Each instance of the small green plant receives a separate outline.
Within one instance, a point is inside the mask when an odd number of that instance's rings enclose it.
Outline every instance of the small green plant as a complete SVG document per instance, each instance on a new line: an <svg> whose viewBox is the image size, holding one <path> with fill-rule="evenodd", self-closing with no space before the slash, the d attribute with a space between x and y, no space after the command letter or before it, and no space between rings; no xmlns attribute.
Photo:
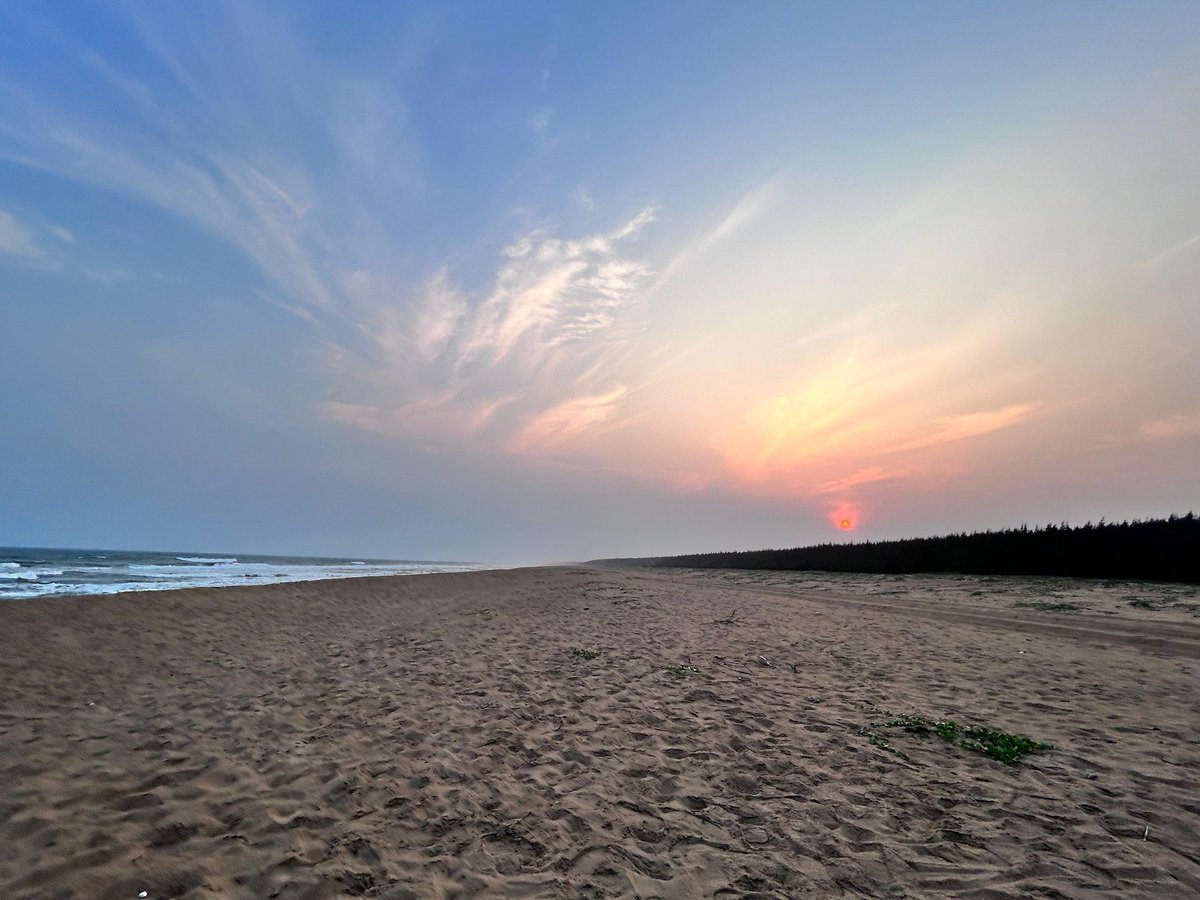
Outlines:
<svg viewBox="0 0 1200 900"><path fill-rule="evenodd" d="M958 724L952 721L931 720L924 717L914 716L905 716L891 719L882 723L882 727L889 728L901 728L906 731L922 735L935 734L947 741L953 741L958 729Z"/></svg>
<svg viewBox="0 0 1200 900"><path fill-rule="evenodd" d="M602 651L597 649L589 649L577 647L570 648L570 653L577 658L587 660L592 660L601 656Z"/></svg>
<svg viewBox="0 0 1200 900"><path fill-rule="evenodd" d="M878 729L897 729L923 736L935 735L944 741L987 756L1009 765L1014 765L1027 755L1051 749L1051 745L1034 740L1024 735L1013 734L977 725L962 725L951 720L936 720L917 715L908 715L888 719L880 723L870 723L863 730L871 743L907 759L906 755L892 746L889 741L880 734Z"/></svg>
<svg viewBox="0 0 1200 900"><path fill-rule="evenodd" d="M1017 601L1013 606L1024 608L1032 608L1040 611L1055 612L1065 612L1078 611L1087 608L1078 604L1067 602L1027 601Z"/></svg>
<svg viewBox="0 0 1200 900"><path fill-rule="evenodd" d="M961 729L960 745L967 749L973 750L1010 765L1015 764L1027 755L1051 749L1051 744L1034 740L1024 735L1008 733L980 726L967 726Z"/></svg>
<svg viewBox="0 0 1200 900"><path fill-rule="evenodd" d="M490 620L494 614L490 608L480 608L482 609L468 610L460 612L460 615L465 616L474 616L486 620Z"/></svg>
<svg viewBox="0 0 1200 900"><path fill-rule="evenodd" d="M675 665L666 666L666 670L678 677L687 677L700 674L700 670L696 666L675 664Z"/></svg>

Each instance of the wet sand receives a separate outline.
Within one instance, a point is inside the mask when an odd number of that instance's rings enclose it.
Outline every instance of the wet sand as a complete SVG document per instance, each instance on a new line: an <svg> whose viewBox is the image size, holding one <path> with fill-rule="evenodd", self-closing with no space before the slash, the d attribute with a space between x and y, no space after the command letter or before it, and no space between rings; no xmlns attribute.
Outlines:
<svg viewBox="0 0 1200 900"><path fill-rule="evenodd" d="M0 603L0 896L8 898L265 897L995 897L1200 897L1200 626L1195 588L1040 579L930 578L550 568ZM891 750L870 741L869 724L913 712L1027 734L1054 746L1012 767L932 737L886 730ZM1021 603L1071 603L1081 608L1056 612Z"/></svg>

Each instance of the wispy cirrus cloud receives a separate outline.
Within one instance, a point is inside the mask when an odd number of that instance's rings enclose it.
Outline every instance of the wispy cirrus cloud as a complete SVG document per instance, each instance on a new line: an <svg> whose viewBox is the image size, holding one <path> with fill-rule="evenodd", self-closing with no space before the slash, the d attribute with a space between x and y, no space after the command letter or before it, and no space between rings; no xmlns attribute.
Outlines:
<svg viewBox="0 0 1200 900"><path fill-rule="evenodd" d="M543 146L553 146L556 142L551 132L551 125L555 111L550 107L544 107L534 112L529 118L529 126Z"/></svg>
<svg viewBox="0 0 1200 900"><path fill-rule="evenodd" d="M932 423L909 440L897 442L888 450L898 453L981 436L1015 425L1028 419L1038 408L1038 403L1026 402L1009 404L1000 408L979 410L955 415L939 416Z"/></svg>
<svg viewBox="0 0 1200 900"><path fill-rule="evenodd" d="M626 394L626 387L618 385L608 392L594 395L572 397L531 417L508 443L508 448L519 453L534 451L547 446L552 447L567 439L593 432L612 418L619 400Z"/></svg>
<svg viewBox="0 0 1200 900"><path fill-rule="evenodd" d="M38 244L29 228L22 224L15 216L8 212L0 209L0 253L24 257L40 257L44 251Z"/></svg>
<svg viewBox="0 0 1200 900"><path fill-rule="evenodd" d="M654 209L647 208L614 230L577 240L564 240L543 234L528 235L503 250L508 261L499 271L493 291L479 307L461 344L461 361L464 365L481 356L500 362L524 344L526 359L539 362L554 348L607 330L648 270L641 262L613 254L617 245L638 233L654 217Z"/></svg>
<svg viewBox="0 0 1200 900"><path fill-rule="evenodd" d="M1154 269L1169 259L1200 244L1200 232L1170 246L1139 264L1138 268L1143 270Z"/></svg>
<svg viewBox="0 0 1200 900"><path fill-rule="evenodd" d="M824 364L807 372L795 389L762 399L720 437L718 442L733 483L751 490L784 490L798 495L839 494L871 483L927 476L937 464L933 451L1018 425L1032 418L1039 408L1037 401L1017 400L997 406L981 404L979 396L995 392L996 376L988 373L985 361L1004 340L1002 319L985 314L916 348L895 350L861 332L843 336ZM877 332L886 332L890 323L875 321ZM1019 382L1005 392L1030 390Z"/></svg>
<svg viewBox="0 0 1200 900"><path fill-rule="evenodd" d="M311 204L300 185L285 185L286 173L273 173L201 136L189 143L152 127L140 132L91 122L86 116L54 108L52 103L29 98L12 106L16 113L0 124L0 134L9 139L0 149L0 156L42 170L146 200L181 217L229 242L249 256L282 291L296 301L326 310L333 305L328 283L312 261L326 249L305 216ZM25 153L13 152L15 146L23 146Z"/></svg>
<svg viewBox="0 0 1200 900"><path fill-rule="evenodd" d="M871 466L859 469L844 477L834 479L819 485L815 488L815 492L821 494L839 494L851 489L862 485L898 479L904 477L904 472L891 472L879 466Z"/></svg>
<svg viewBox="0 0 1200 900"><path fill-rule="evenodd" d="M86 89L78 94L57 93L13 77L0 80L0 98L7 112L0 120L0 159L138 199L167 211L239 249L264 273L280 305L304 315L345 316L347 297L338 290L341 274L361 263L352 245L356 235L385 233L380 205L396 199L396 185L415 184L412 144L402 103L385 86L315 55L292 34L285 22L247 4L188 19L146 6L128 7L123 22L138 53L119 63L90 48L65 43L56 63ZM131 75L131 59L140 73Z"/></svg>
<svg viewBox="0 0 1200 900"><path fill-rule="evenodd" d="M0 208L0 254L30 264L55 266L63 250L77 242L75 235L66 228L49 223L18 216L9 211Z"/></svg>
<svg viewBox="0 0 1200 900"><path fill-rule="evenodd" d="M651 289L651 293L655 293L678 273L683 270L761 215L777 197L783 176L778 176L769 182L745 194L717 225L693 238L667 263Z"/></svg>
<svg viewBox="0 0 1200 900"><path fill-rule="evenodd" d="M475 299L451 283L445 270L431 278L415 302L389 301L381 292L359 305L360 313L375 305L361 329L366 346L336 353L340 389L353 398L328 401L322 411L332 420L383 433L403 435L434 444L451 440L523 454L543 455L610 422L627 389L600 361L628 344L637 333L636 309L649 268L628 253L628 246L655 216L649 207L609 231L572 239L558 238L545 229L523 236L504 249L490 289Z"/></svg>
<svg viewBox="0 0 1200 900"><path fill-rule="evenodd" d="M639 331L634 312L652 268L629 249L656 214L646 206L611 229L565 238L547 228L530 231L505 246L484 289L467 291L446 265L426 275L394 269L389 259L402 239L391 235L399 220L389 206L420 190L417 157L401 96L387 84L315 55L278 18L260 8L239 5L182 26L150 7L130 8L125 23L141 50L135 62L152 80L90 48L62 47L62 66L83 72L121 116L102 115L91 105L12 78L0 82L7 115L0 120L0 159L152 203L242 252L266 279L254 293L312 324L325 342L331 398L320 408L325 418L359 428L405 436L430 445L456 440L466 447L538 455L611 421L628 387L605 364ZM34 258L43 252L32 231L10 216L0 219L0 248ZM550 143L551 106L542 106L529 123L543 143ZM589 208L595 201L584 188L578 201Z"/></svg>
<svg viewBox="0 0 1200 900"><path fill-rule="evenodd" d="M1147 438L1157 438L1200 437L1200 409L1188 412L1179 412L1164 417L1146 421L1139 426L1138 433Z"/></svg>

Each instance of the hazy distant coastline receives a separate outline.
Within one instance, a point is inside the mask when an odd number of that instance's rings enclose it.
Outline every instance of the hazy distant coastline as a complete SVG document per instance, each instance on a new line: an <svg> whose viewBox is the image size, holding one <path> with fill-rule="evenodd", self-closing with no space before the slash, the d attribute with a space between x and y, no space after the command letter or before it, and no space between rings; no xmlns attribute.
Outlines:
<svg viewBox="0 0 1200 900"><path fill-rule="evenodd" d="M842 544L825 544L788 549L718 552L675 556L594 560L594 564L621 566L766 569L887 574L950 573L989 575L1039 575L1200 583L1200 519L1190 512L1161 519L1116 523L1087 524L1077 527L1052 525L899 540Z"/></svg>

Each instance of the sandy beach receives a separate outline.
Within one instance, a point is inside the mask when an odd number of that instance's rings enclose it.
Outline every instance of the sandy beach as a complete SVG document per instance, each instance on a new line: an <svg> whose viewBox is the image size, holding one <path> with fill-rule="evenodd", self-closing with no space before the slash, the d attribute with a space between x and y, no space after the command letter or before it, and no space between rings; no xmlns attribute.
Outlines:
<svg viewBox="0 0 1200 900"><path fill-rule="evenodd" d="M0 895L6 898L371 897L1138 897L1200 897L1200 682L1200 598L1195 588L1040 579L595 570L565 567L0 603ZM879 726L904 713L952 719L1032 736L1053 746L1013 767L935 738Z"/></svg>

